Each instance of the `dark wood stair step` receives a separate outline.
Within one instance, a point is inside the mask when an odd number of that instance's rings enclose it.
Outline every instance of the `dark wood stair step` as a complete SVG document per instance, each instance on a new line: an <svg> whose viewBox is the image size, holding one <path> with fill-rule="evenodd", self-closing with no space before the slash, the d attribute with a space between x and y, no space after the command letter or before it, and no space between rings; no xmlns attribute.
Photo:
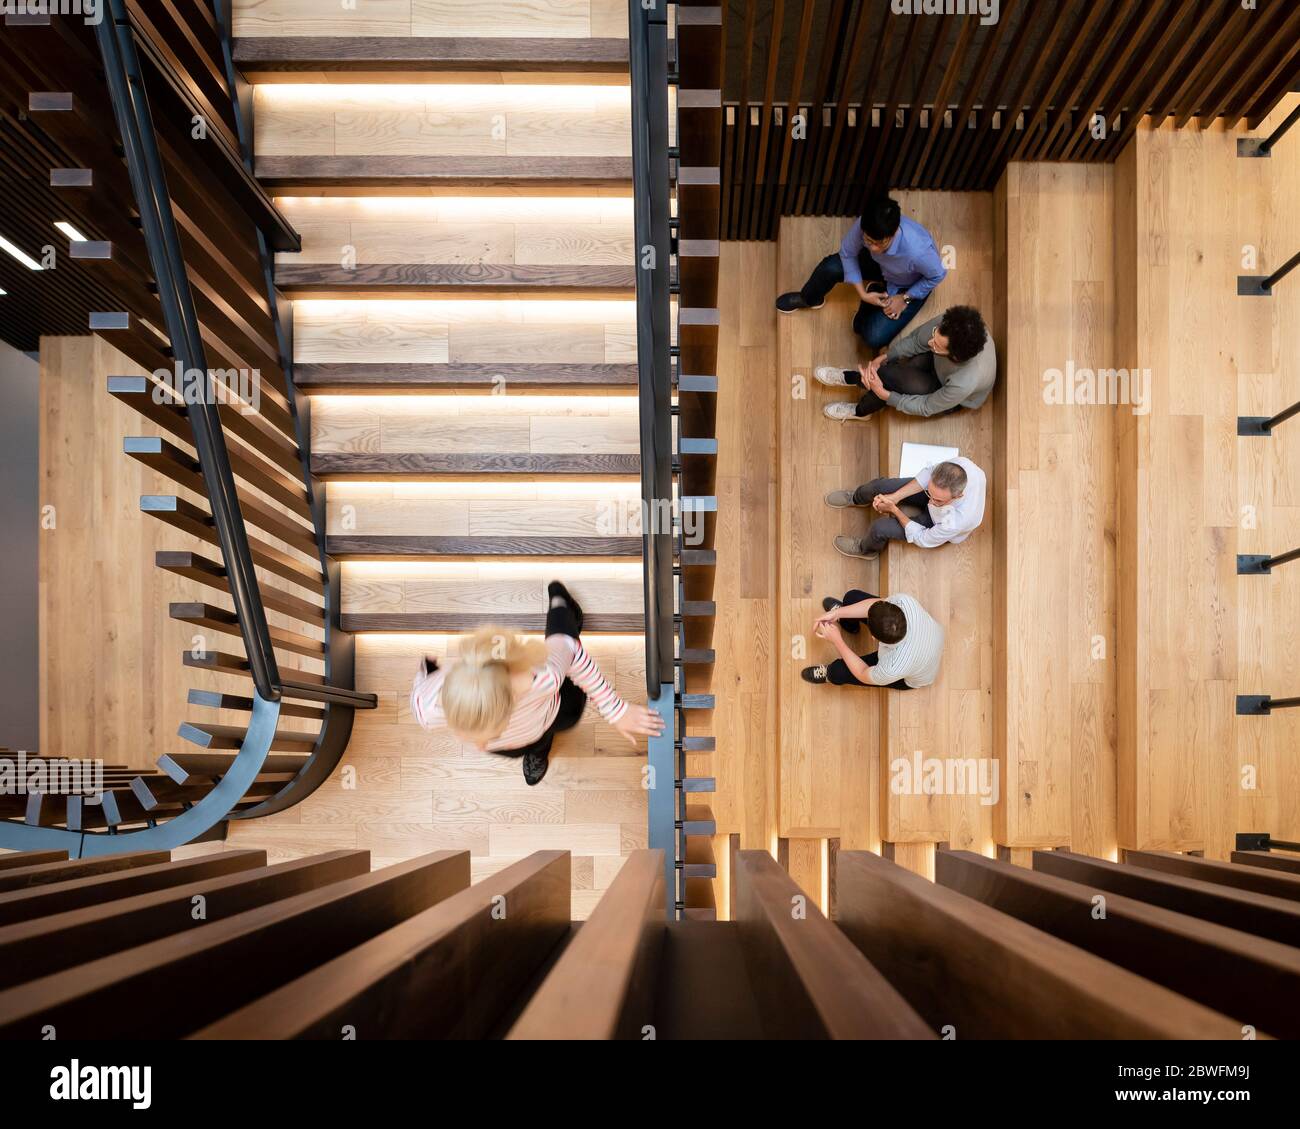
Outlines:
<svg viewBox="0 0 1300 1129"><path fill-rule="evenodd" d="M276 285L293 298L366 297L399 296L432 291L462 292L537 291L556 296L601 296L630 294L635 288L634 266L604 265L435 264L363 264L349 269L333 263L300 263L282 262L276 265Z"/></svg>
<svg viewBox="0 0 1300 1129"><path fill-rule="evenodd" d="M256 175L263 185L276 191L326 192L331 188L416 188L435 184L465 188L491 186L594 188L631 183L632 174L631 157L554 156L550 157L452 156L316 155L296 156L262 156L256 160Z"/></svg>
<svg viewBox="0 0 1300 1129"><path fill-rule="evenodd" d="M685 804L685 818L682 825L683 832L687 836L711 836L716 834L716 822L710 806L705 803L689 803Z"/></svg>
<svg viewBox="0 0 1300 1129"><path fill-rule="evenodd" d="M237 616L233 611L200 602L177 602L169 605L169 618L212 631L242 637L242 629ZM273 646L299 654L315 657L323 657L327 647L322 641L278 627L269 627L268 632Z"/></svg>
<svg viewBox="0 0 1300 1129"><path fill-rule="evenodd" d="M212 750L240 750L246 738L247 729L237 726L187 722L180 725L178 732L180 737L201 748ZM269 748L276 751L309 751L315 747L317 734L277 731Z"/></svg>
<svg viewBox="0 0 1300 1129"><path fill-rule="evenodd" d="M159 758L158 767L178 785L192 784L202 785L214 777L221 777L228 773L238 754L233 752L205 752L166 754ZM271 753L265 757L262 767L262 774L297 773L307 762L307 756L285 753Z"/></svg>
<svg viewBox="0 0 1300 1129"><path fill-rule="evenodd" d="M338 480L356 479L375 480L434 475L578 475L631 476L640 474L640 460L638 454L535 453L422 453L314 452L311 457L312 473L323 478Z"/></svg>
<svg viewBox="0 0 1300 1129"><path fill-rule="evenodd" d="M384 632L455 633L470 632L484 626L497 625L522 632L543 632L547 617L543 614L483 613L479 614L433 613L344 613L341 617L342 630L349 632ZM587 613L584 618L583 633L641 633L645 628L644 616L638 614L603 614Z"/></svg>
<svg viewBox="0 0 1300 1129"><path fill-rule="evenodd" d="M446 71L467 70L623 72L629 68L629 47L627 38L512 37L508 38L396 36L259 36L235 38L233 45L234 60L244 71L354 71L367 72Z"/></svg>
<svg viewBox="0 0 1300 1129"><path fill-rule="evenodd" d="M543 389L550 391L567 388L635 388L639 380L636 364L608 364L512 363L508 364L330 363L303 363L294 366L294 382L299 389L311 393L350 393L369 394L378 392L423 394L431 390L494 389L503 381L510 390Z"/></svg>
<svg viewBox="0 0 1300 1129"><path fill-rule="evenodd" d="M452 557L641 558L643 540L639 537L479 537L387 535L337 535L328 537L327 548L329 555L344 558L376 560L397 560L415 557Z"/></svg>

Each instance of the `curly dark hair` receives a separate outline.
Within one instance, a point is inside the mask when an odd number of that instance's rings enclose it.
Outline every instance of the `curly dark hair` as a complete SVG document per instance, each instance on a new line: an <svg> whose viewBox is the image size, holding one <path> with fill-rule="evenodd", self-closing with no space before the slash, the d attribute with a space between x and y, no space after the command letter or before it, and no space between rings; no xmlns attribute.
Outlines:
<svg viewBox="0 0 1300 1129"><path fill-rule="evenodd" d="M902 640L906 634L906 620L902 609L897 605L882 599L874 602L868 611L866 619L869 631L880 643L893 644Z"/></svg>
<svg viewBox="0 0 1300 1129"><path fill-rule="evenodd" d="M873 197L867 201L860 218L863 233L872 239L881 240L893 237L898 230L901 222L901 209L897 202L888 197Z"/></svg>
<svg viewBox="0 0 1300 1129"><path fill-rule="evenodd" d="M938 332L948 340L948 355L955 363L965 363L977 355L984 347L988 339L988 330L979 312L970 306L953 306L943 313Z"/></svg>

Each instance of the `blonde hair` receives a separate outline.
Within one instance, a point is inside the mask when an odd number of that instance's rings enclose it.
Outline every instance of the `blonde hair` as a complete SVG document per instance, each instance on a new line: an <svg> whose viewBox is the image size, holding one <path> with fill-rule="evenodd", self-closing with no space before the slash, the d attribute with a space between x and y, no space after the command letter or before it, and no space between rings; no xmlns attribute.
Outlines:
<svg viewBox="0 0 1300 1129"><path fill-rule="evenodd" d="M525 640L506 628L486 625L465 638L459 649L459 661L449 667L442 687L441 705L449 727L462 736L491 740L504 729L514 708L513 675L541 666L545 661L545 646L536 640Z"/></svg>

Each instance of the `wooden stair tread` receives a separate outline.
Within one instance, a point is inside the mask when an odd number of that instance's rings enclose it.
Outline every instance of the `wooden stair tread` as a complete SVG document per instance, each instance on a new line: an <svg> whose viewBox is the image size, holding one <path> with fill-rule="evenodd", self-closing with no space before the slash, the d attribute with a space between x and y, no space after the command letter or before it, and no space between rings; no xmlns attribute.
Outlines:
<svg viewBox="0 0 1300 1129"><path fill-rule="evenodd" d="M405 612L395 613L371 612L344 612L341 618L343 630L349 632L411 632L456 633L469 632L486 625L500 626L523 632L543 632L546 622L545 613L529 614L490 612L471 614ZM583 626L583 633L611 633L626 634L643 632L645 624L644 616L637 613L586 613Z"/></svg>
<svg viewBox="0 0 1300 1129"><path fill-rule="evenodd" d="M363 559L378 559L420 557L468 557L491 556L536 557L610 557L641 559L642 543L641 537L474 537L395 535L367 535L363 536L331 535L327 540L327 552L332 556Z"/></svg>
<svg viewBox="0 0 1300 1129"><path fill-rule="evenodd" d="M480 70L547 71L572 69L584 71L623 72L629 65L628 39L610 37L507 37L361 36L276 36L237 36L233 42L234 62L247 72L272 71L343 71Z"/></svg>
<svg viewBox="0 0 1300 1129"><path fill-rule="evenodd" d="M466 187L547 185L580 188L630 184L633 166L629 157L596 157L576 156L527 157L474 156L294 155L290 156L259 156L256 161L256 176L266 186L280 191L293 189L318 190L333 188L416 188L431 182Z"/></svg>
<svg viewBox="0 0 1300 1129"><path fill-rule="evenodd" d="M361 478L370 480L397 477L440 475L612 475L631 476L640 474L640 455L623 453L598 453L488 452L477 453L353 452L314 451L311 458L312 474L328 479Z"/></svg>
<svg viewBox="0 0 1300 1129"><path fill-rule="evenodd" d="M300 363L294 367L294 382L299 389L308 392L349 393L422 393L432 389L481 389L489 391L504 379L512 390L531 387L557 390L572 386L634 388L639 380L636 364L494 363L394 363Z"/></svg>
<svg viewBox="0 0 1300 1129"><path fill-rule="evenodd" d="M276 284L291 297L398 295L431 290L465 291L542 290L548 293L583 294L631 293L636 285L634 266L592 264L560 265L465 263L393 263L359 264L349 269L334 263L281 262L275 268Z"/></svg>

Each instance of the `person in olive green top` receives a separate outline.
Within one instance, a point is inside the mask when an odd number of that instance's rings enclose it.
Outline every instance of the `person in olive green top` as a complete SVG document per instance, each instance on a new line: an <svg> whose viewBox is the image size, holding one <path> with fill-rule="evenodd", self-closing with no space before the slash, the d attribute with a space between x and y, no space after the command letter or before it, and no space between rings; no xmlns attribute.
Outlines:
<svg viewBox="0 0 1300 1129"><path fill-rule="evenodd" d="M867 418L887 406L910 415L931 417L961 408L977 409L985 402L996 380L997 360L994 343L980 314L969 306L955 306L894 341L887 351L854 372L828 366L817 367L815 377L823 385L840 388L855 386L864 392L857 402L836 402L825 406L824 415L842 421Z"/></svg>

